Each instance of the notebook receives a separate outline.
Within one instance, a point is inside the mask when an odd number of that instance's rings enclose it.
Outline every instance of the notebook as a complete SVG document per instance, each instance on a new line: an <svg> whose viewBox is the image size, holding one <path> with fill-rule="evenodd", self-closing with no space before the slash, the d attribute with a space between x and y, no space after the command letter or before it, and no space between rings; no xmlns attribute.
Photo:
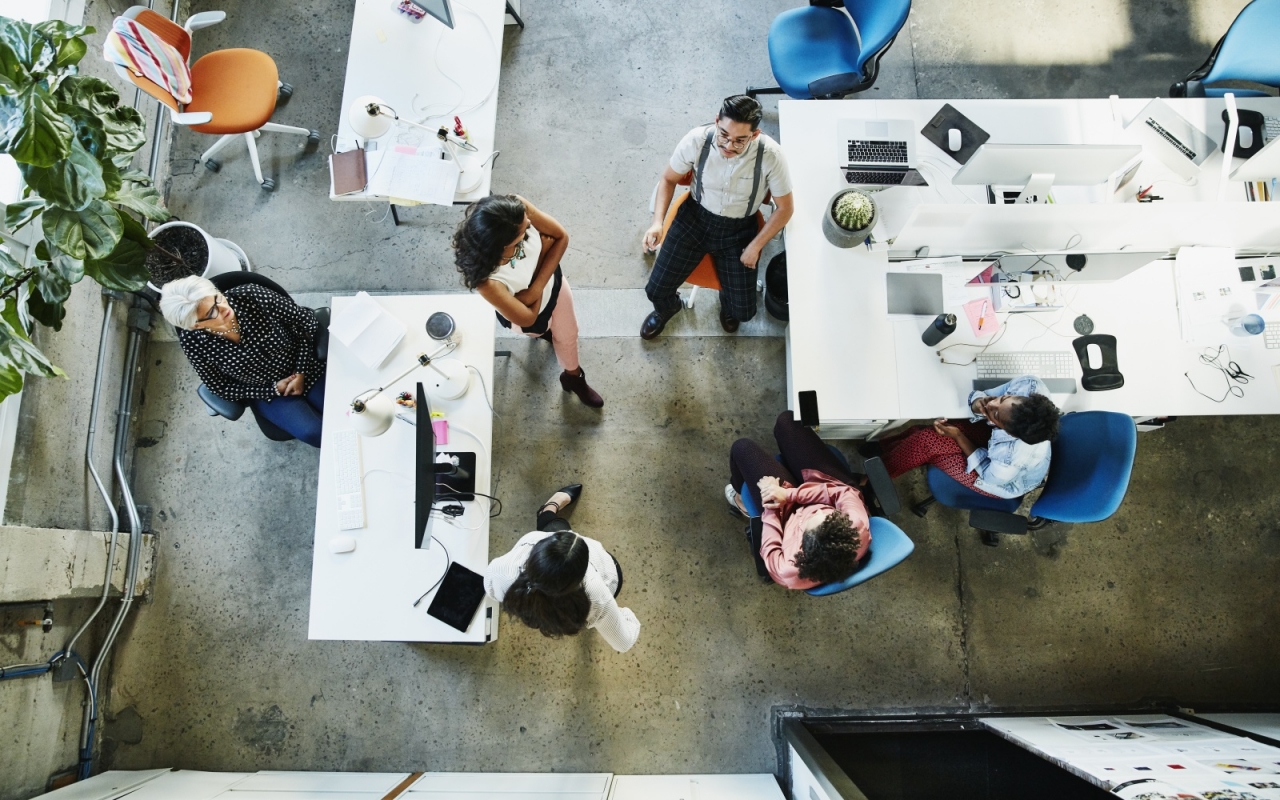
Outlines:
<svg viewBox="0 0 1280 800"><path fill-rule="evenodd" d="M440 586L427 611L429 615L464 633L467 631L484 597L485 593L482 576L456 562L450 564Z"/></svg>
<svg viewBox="0 0 1280 800"><path fill-rule="evenodd" d="M330 155L330 163L333 194L337 196L352 194L364 191L367 185L367 174L365 152L361 147L355 149Z"/></svg>
<svg viewBox="0 0 1280 800"><path fill-rule="evenodd" d="M353 350L363 363L374 370L382 364L405 336L407 329L403 323L384 310L380 304L366 292L358 292L354 299L332 318L329 329L330 336L337 339L345 346Z"/></svg>

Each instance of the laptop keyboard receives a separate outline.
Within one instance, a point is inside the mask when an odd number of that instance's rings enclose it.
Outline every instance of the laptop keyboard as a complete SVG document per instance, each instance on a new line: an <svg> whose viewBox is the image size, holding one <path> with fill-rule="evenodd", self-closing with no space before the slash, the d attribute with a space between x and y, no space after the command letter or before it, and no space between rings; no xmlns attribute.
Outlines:
<svg viewBox="0 0 1280 800"><path fill-rule="evenodd" d="M848 163L853 164L871 163L908 164L908 143L904 141L870 140L850 140L848 142Z"/></svg>
<svg viewBox="0 0 1280 800"><path fill-rule="evenodd" d="M845 173L846 180L849 184L860 185L901 185L909 173L906 169L896 170L848 169Z"/></svg>
<svg viewBox="0 0 1280 800"><path fill-rule="evenodd" d="M1170 132L1161 125L1154 118L1148 117L1144 123L1190 160L1194 161L1197 154L1180 141Z"/></svg>

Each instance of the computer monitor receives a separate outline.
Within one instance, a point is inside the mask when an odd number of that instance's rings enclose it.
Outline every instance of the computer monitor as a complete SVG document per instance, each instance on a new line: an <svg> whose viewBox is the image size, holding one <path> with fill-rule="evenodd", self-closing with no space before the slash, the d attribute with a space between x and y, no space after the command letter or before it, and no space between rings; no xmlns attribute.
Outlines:
<svg viewBox="0 0 1280 800"><path fill-rule="evenodd" d="M1241 181L1268 181L1274 178L1280 178L1280 148L1277 144L1280 140L1280 136L1271 141L1230 174L1230 180Z"/></svg>
<svg viewBox="0 0 1280 800"><path fill-rule="evenodd" d="M1167 251L1111 251L1107 252L1056 252L1002 255L997 259L999 272L1008 278L1019 280L1034 278L1040 281L1080 283L1100 283L1117 281L1145 266L1168 255Z"/></svg>
<svg viewBox="0 0 1280 800"><path fill-rule="evenodd" d="M450 0L410 0L413 4L427 13L451 29L455 28L454 15Z"/></svg>
<svg viewBox="0 0 1280 800"><path fill-rule="evenodd" d="M421 549L426 536L431 510L435 501L435 440L430 411L427 400L427 394L422 383L416 383L415 406L416 449L415 454L415 520L414 524L415 548Z"/></svg>
<svg viewBox="0 0 1280 800"><path fill-rule="evenodd" d="M1023 203L1043 203L1048 201L1048 192L1052 185L1092 185L1104 183L1142 153L1140 145L1066 145L998 144L986 143L979 148L972 157L952 178L953 185L1000 185L1024 187L1016 202Z"/></svg>

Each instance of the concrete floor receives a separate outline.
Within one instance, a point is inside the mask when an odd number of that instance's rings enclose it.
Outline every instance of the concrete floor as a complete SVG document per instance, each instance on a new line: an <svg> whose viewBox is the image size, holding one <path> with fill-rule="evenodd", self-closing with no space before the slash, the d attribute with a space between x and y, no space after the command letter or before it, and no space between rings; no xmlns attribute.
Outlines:
<svg viewBox="0 0 1280 800"><path fill-rule="evenodd" d="M722 508L728 444L741 435L766 441L774 415L784 407L783 342L775 325L733 339L718 332L710 297L680 335L645 344L634 335L645 312L636 296L650 265L638 252L652 184L680 134L713 115L719 97L768 80L767 20L795 2L617 4L525 0L526 30L505 35L494 191L523 193L563 221L573 238L565 271L584 296L583 363L608 403L602 413L587 411L554 387L555 365L544 343L512 340L513 358L496 362L495 485L507 508L492 528L491 553L501 553L532 526L532 510L556 486L579 479L587 484L574 526L609 545L626 569L625 601L645 625L635 650L618 656L593 633L557 642L505 621L499 642L481 649L306 640L317 455L303 444L271 444L249 423L209 419L194 396L195 378L174 342L150 345L136 486L161 541L155 594L133 620L112 675L103 755L118 768L726 772L776 770L768 718L776 705L834 709L967 708L1123 704L1149 697L1196 704L1278 702L1280 497L1274 490L1280 422L1273 418L1182 419L1165 431L1142 435L1127 503L1111 520L982 547L960 514L937 508L923 521L905 512L895 519L917 543L915 555L893 572L855 591L822 600L758 584L736 522ZM1242 1L1102 0L1084 3L916 0L909 23L883 64L876 97L1156 96L1201 61ZM276 193L259 192L244 154L230 150L218 175L194 164L209 138L181 131L174 140L169 204L176 214L241 244L262 272L309 298L356 290L434 291L458 289L448 243L459 209L410 208L397 229L375 208L328 202L326 159L277 134L259 140ZM229 12L227 22L197 35L197 50L246 45L268 51L298 91L276 120L334 132L339 114L351 1L193 2ZM28 491L20 517L48 521L56 512L53 482L43 502ZM925 494L914 475L898 482L905 501Z"/></svg>

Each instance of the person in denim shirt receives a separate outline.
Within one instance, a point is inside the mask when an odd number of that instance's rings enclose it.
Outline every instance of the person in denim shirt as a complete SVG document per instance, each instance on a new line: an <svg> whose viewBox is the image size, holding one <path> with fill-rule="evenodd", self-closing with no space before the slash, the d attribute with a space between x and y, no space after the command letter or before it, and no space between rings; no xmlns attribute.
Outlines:
<svg viewBox="0 0 1280 800"><path fill-rule="evenodd" d="M1003 498L1017 498L1039 485L1047 474L1051 453L1051 443L1057 434L1060 411L1048 396L1048 388L1035 376L1026 374L992 390L972 392L968 399L972 416L970 420L956 423L938 419L931 428L922 426L882 444L885 464L891 476L896 477L925 464L933 465L967 487L981 493Z"/></svg>

